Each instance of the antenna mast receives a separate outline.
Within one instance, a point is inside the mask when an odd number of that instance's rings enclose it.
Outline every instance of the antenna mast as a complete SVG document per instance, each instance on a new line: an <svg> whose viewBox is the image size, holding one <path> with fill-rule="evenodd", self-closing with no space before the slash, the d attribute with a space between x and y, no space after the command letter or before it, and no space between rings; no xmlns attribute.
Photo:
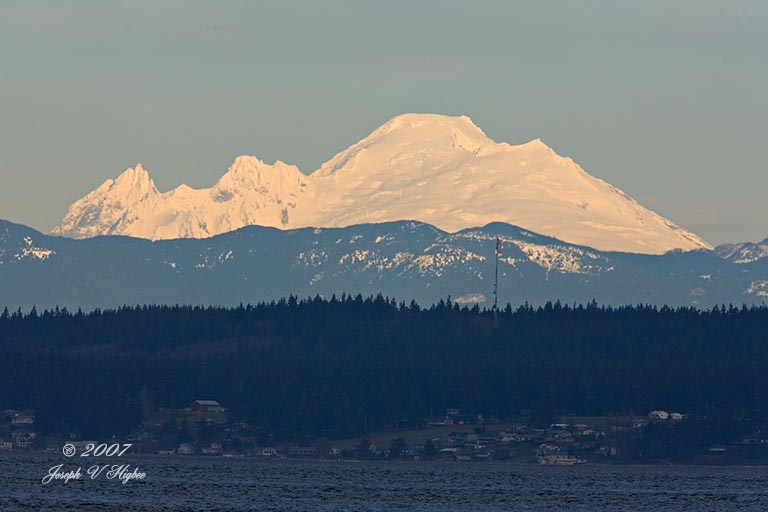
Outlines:
<svg viewBox="0 0 768 512"><path fill-rule="evenodd" d="M494 300L492 309L494 316L494 321L497 322L498 318L498 271L501 240L497 235L496 239L495 256L495 278L493 292Z"/></svg>

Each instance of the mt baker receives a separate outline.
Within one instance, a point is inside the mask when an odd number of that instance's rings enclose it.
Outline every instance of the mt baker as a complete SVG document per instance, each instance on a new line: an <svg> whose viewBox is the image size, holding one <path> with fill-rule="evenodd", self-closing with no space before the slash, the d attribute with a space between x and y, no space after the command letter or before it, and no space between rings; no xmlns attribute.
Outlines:
<svg viewBox="0 0 768 512"><path fill-rule="evenodd" d="M205 238L251 225L291 229L301 227L337 227L402 220L420 221L451 232L500 221L571 243L606 251L659 254L675 249L692 250L710 247L705 241L644 207L618 189L590 175L570 159L559 156L539 139L517 146L492 141L469 118L426 114L406 114L397 116L360 141L336 155L308 176L294 166L278 161L272 166L252 156L239 156L227 172L210 189L193 189L185 185L161 194L141 164L106 182L72 205L60 226L53 233L78 239L102 235L125 235L148 239Z"/></svg>

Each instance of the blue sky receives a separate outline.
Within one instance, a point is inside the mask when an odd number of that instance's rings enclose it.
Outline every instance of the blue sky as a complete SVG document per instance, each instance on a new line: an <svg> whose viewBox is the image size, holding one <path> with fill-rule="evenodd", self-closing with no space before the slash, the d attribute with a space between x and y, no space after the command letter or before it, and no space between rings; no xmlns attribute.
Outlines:
<svg viewBox="0 0 768 512"><path fill-rule="evenodd" d="M465 113L493 139L519 144L538 137L594 175L618 186L647 206L715 243L768 237L768 169L764 160L768 113L768 1L497 1L155 2L38 2L5 0L0 7L0 216L47 231L63 217L69 204L110 177L141 161L163 191L184 182L195 187L212 185L238 154L253 154L266 161L280 159L310 171L393 116L405 112Z"/></svg>

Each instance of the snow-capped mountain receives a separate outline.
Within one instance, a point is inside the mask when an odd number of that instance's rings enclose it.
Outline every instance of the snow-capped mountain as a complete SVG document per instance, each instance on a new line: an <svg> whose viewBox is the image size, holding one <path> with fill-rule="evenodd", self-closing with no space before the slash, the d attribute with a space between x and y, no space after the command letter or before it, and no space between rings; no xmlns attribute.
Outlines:
<svg viewBox="0 0 768 512"><path fill-rule="evenodd" d="M250 225L287 226L292 212L309 189L309 179L295 167L279 161L272 165L266 164L254 157L240 155L214 187L207 189L196 189L183 185L165 193L160 193L147 172L139 163L135 169L128 169L116 179L111 179L72 205L61 225L54 229L52 233L75 238L83 238L101 235L124 235L151 239L204 238Z"/></svg>
<svg viewBox="0 0 768 512"><path fill-rule="evenodd" d="M763 304L768 298L768 259L739 264L717 256L718 251L703 250L652 255L604 252L568 243L499 222L450 233L420 222L408 221L317 229L306 228L282 230L254 225L205 239L149 240L125 237L101 237L79 240L48 236L26 227L0 220L0 308L66 306L70 308L116 307L125 304L228 304L275 300L293 293L301 297L338 294L383 294L408 302L413 299L427 306L450 295L457 303L489 306L493 299L496 239L500 239L499 284L501 302L542 304L549 300L584 303L593 300L607 304L643 303L710 307L716 304Z"/></svg>
<svg viewBox="0 0 768 512"><path fill-rule="evenodd" d="M645 208L618 189L588 174L569 158L561 157L539 139L517 146L492 141L469 118L427 114L405 114L394 118L362 140L336 155L308 177L282 161L270 166L253 157L238 157L227 173L210 189L195 190L183 185L167 193L159 193L147 173L139 166L104 184L71 206L62 224L53 233L75 238L119 234L151 239L195 238L208 237L249 225L258 225L287 229L301 227L338 227L401 220L418 220L452 232L493 222L504 222L573 243L603 250L657 254L673 249L691 250L710 247L705 241Z"/></svg>
<svg viewBox="0 0 768 512"><path fill-rule="evenodd" d="M768 237L760 243L747 242L734 244L724 244L717 247L716 251L719 256L734 263L741 264L751 263L757 261L768 258Z"/></svg>

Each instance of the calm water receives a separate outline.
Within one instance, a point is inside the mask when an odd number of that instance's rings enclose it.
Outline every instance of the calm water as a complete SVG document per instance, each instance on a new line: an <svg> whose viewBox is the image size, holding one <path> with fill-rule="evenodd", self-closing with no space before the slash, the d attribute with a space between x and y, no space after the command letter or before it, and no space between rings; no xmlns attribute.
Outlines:
<svg viewBox="0 0 768 512"><path fill-rule="evenodd" d="M504 510L527 511L768 511L768 468L632 467L581 466L575 467L547 467L498 464L401 463L301 462L241 459L164 457L120 458L118 462L140 467L147 475L147 481L131 481L124 485L117 480L87 480L86 467L96 462L114 464L116 459L89 459L89 464L55 455L23 455L3 452L0 456L0 511L48 511L71 510L94 511L235 511L254 510L277 511L485 511ZM84 480L66 482L55 481L45 486L40 482L51 466L62 463L70 470L82 465Z"/></svg>

